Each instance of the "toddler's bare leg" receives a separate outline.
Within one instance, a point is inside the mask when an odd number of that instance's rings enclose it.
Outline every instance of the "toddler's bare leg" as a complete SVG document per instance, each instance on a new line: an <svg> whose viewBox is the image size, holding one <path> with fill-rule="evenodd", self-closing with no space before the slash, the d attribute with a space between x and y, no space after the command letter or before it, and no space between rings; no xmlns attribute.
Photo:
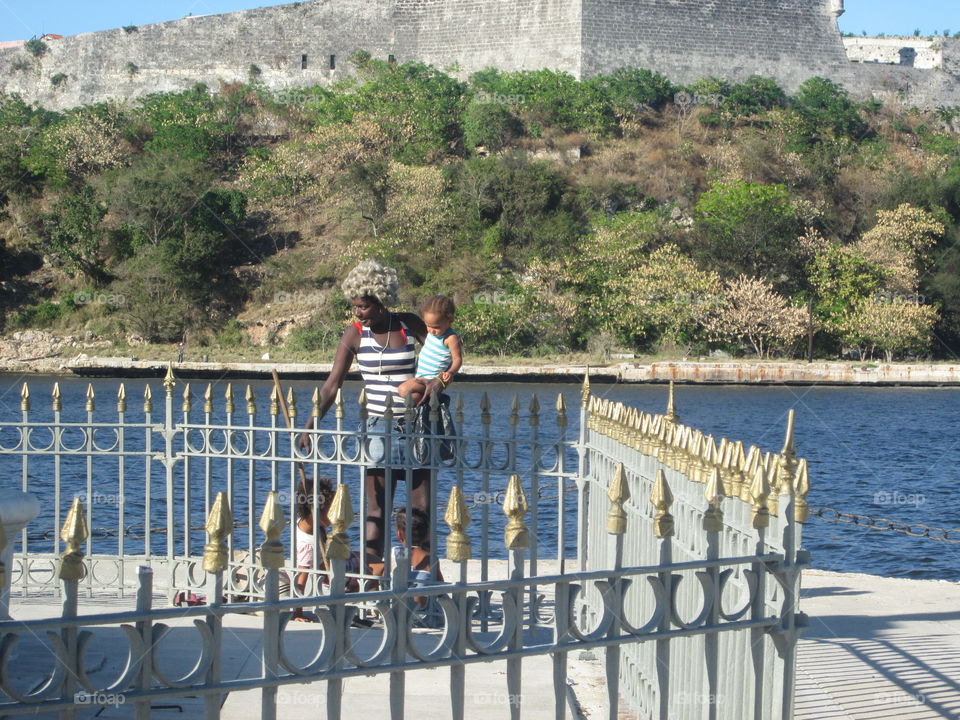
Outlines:
<svg viewBox="0 0 960 720"><path fill-rule="evenodd" d="M401 397L405 398L412 395L412 397L415 404L419 403L425 390L425 385L419 378L413 378L406 381L399 386L398 391Z"/></svg>

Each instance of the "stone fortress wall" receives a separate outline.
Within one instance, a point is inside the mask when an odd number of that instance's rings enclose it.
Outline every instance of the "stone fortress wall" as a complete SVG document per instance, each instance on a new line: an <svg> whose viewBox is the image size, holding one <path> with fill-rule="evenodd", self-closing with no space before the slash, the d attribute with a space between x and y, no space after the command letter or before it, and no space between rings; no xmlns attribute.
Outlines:
<svg viewBox="0 0 960 720"><path fill-rule="evenodd" d="M216 91L221 82L245 82L255 75L265 86L276 91L334 82L352 70L347 57L361 49L382 60L421 61L464 75L490 66L505 70L551 68L582 78L628 66L651 68L682 84L710 75L741 81L753 73L775 78L789 92L814 74L835 79L858 97L896 95L904 103L925 106L960 105L960 41L943 42L941 68L928 70L917 65L850 62L836 24L843 0L312 0L304 2L79 35L46 42L47 53L35 59L23 47L0 49L0 90L56 110L113 98L135 98L152 92L185 90L202 81Z"/></svg>

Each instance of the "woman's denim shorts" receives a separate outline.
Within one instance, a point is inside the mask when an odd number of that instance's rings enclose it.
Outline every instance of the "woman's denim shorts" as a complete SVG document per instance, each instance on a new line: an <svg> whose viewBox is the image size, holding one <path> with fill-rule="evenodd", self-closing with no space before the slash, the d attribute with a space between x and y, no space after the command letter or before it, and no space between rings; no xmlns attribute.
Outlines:
<svg viewBox="0 0 960 720"><path fill-rule="evenodd" d="M401 434L403 430L403 419L394 419L392 427L386 426L382 416L373 416L366 419L366 430L368 437L366 442L367 454L371 462L396 467L406 466L404 450L406 440ZM386 444L389 439L390 457L386 460Z"/></svg>

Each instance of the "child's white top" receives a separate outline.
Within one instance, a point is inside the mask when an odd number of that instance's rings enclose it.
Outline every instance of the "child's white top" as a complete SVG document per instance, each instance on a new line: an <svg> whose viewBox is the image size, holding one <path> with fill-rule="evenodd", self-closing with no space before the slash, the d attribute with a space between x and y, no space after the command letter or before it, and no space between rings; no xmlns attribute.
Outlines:
<svg viewBox="0 0 960 720"><path fill-rule="evenodd" d="M302 530L298 525L296 528L296 543L297 563L298 567L313 568L313 555L315 543L315 536Z"/></svg>

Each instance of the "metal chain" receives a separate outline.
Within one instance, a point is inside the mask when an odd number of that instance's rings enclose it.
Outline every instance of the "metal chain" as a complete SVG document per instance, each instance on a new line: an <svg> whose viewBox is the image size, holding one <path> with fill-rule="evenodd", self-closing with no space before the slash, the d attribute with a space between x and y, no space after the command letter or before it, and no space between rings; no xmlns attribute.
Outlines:
<svg viewBox="0 0 960 720"><path fill-rule="evenodd" d="M832 508L825 507L810 511L812 515L818 517L826 522L851 524L877 531L890 531L914 537L922 537L952 544L960 544L960 529L947 529L931 526L921 523L905 523L885 518L874 518L860 514L841 512Z"/></svg>

